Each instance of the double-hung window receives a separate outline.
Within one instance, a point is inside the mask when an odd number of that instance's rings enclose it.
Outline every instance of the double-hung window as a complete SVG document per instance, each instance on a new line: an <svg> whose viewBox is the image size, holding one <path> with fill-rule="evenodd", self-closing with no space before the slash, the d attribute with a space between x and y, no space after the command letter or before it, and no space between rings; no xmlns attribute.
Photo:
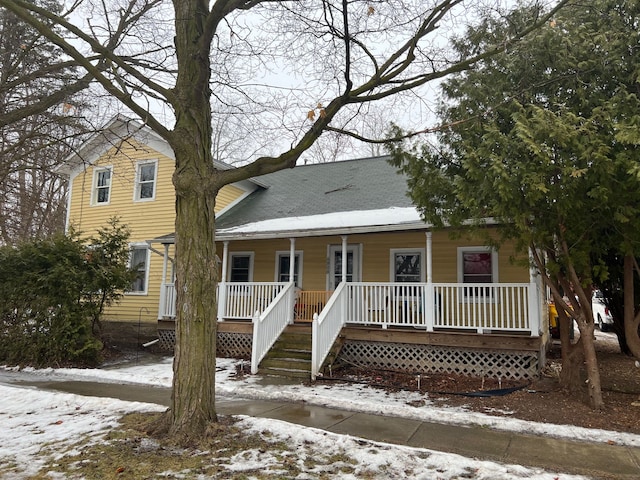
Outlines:
<svg viewBox="0 0 640 480"><path fill-rule="evenodd" d="M277 252L277 265L276 282L290 282L290 252L283 252ZM294 259L294 282L296 287L302 288L301 282L302 274L302 252L295 252Z"/></svg>
<svg viewBox="0 0 640 480"><path fill-rule="evenodd" d="M464 296L466 299L480 297L490 300L493 296L490 288L484 288L477 285L478 284L489 284L498 282L498 267L497 252L490 247L462 247L458 248L458 279L459 283L468 284L476 284L475 286L464 287Z"/></svg>
<svg viewBox="0 0 640 480"><path fill-rule="evenodd" d="M92 204L97 205L101 205L108 204L110 200L112 173L112 167L100 167L94 169L92 200Z"/></svg>
<svg viewBox="0 0 640 480"><path fill-rule="evenodd" d="M391 249L391 270L392 276L391 281L395 283L419 283L425 281L424 255L422 250L407 250Z"/></svg>
<svg viewBox="0 0 640 480"><path fill-rule="evenodd" d="M147 294L149 263L149 250L147 245L132 245L130 255L130 268L135 271L136 275L130 287L129 293L142 294Z"/></svg>
<svg viewBox="0 0 640 480"><path fill-rule="evenodd" d="M136 177L134 197L135 201L144 201L153 200L155 197L157 170L157 161L153 160L154 161L143 161L137 163L136 172Z"/></svg>
<svg viewBox="0 0 640 480"><path fill-rule="evenodd" d="M230 254L230 261L229 282L251 282L253 278L253 252L238 252Z"/></svg>

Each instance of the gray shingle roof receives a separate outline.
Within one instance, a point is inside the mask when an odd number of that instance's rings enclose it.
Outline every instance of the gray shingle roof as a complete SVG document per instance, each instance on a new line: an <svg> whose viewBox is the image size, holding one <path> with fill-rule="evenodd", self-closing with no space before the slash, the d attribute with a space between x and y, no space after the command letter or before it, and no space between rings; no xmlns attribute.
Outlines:
<svg viewBox="0 0 640 480"><path fill-rule="evenodd" d="M224 229L266 220L314 215L337 212L383 209L394 207L411 207L412 203L407 194L406 177L397 173L396 168L389 164L386 156L310 165L299 166L259 177L259 182L269 188L260 188L218 218L216 224L216 229Z"/></svg>

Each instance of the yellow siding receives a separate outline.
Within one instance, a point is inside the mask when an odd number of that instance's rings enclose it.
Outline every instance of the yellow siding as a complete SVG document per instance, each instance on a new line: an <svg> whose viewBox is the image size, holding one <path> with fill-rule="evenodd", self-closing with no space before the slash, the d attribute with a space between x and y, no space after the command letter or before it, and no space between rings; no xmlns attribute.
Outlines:
<svg viewBox="0 0 640 480"><path fill-rule="evenodd" d="M228 206L228 205L236 200L246 192L240 188L239 188L234 185L226 185L221 189L216 198L216 204L215 208L217 213Z"/></svg>
<svg viewBox="0 0 640 480"><path fill-rule="evenodd" d="M128 225L131 231L130 243L142 242L174 232L175 208L175 197L172 181L175 163L172 159L131 139L111 149L93 164L88 166L71 180L71 197L69 217L69 225L90 237L113 216L118 216L123 224ZM163 262L163 256L150 252L150 258L147 294L125 294L118 304L114 305L105 312L105 318L111 320L132 321L130 320L156 321L157 317ZM157 174L155 199L151 201L134 201L134 187L137 162L142 160L157 160ZM112 179L109 205L91 205L94 167L112 166ZM217 200L216 210L219 211L245 192L236 186L226 186L221 191ZM153 248L163 251L161 244L153 244Z"/></svg>

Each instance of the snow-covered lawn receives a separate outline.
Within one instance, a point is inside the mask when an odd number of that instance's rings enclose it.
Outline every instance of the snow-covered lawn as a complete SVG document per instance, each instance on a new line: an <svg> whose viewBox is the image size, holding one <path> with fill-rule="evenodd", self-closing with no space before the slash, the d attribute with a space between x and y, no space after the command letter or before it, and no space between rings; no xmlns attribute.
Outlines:
<svg viewBox="0 0 640 480"><path fill-rule="evenodd" d="M57 457L73 451L71 446L80 441L99 441L107 431L118 425L118 420L124 413L162 411L164 406L52 392L0 383L0 478L23 478L34 473ZM219 358L216 382L217 395L228 398L249 398L271 400L303 401L312 404L370 413L385 414L429 421L446 421L459 424L477 424L515 431L523 431L591 441L613 442L624 445L640 446L640 436L622 433L526 422L502 417L498 418L459 409L435 408L424 395L414 392L399 392L390 394L362 385L303 386L299 385L263 385L255 375L234 379L237 361ZM475 460L456 455L367 441L269 419L242 417L241 429L250 432L269 432L270 438L284 441L296 455L322 457L326 452L341 453L351 460L355 473L341 474L338 478L360 478L357 472L375 475L369 478L506 479L532 478L537 479L582 478L517 466ZM27 369L22 372L41 379L60 379L170 386L172 376L171 357L155 363L108 369ZM278 461L270 452L255 451L231 461L225 468L234 471L261 466L273 469ZM5 473L8 466L18 466L22 473L17 476ZM322 472L310 470L305 478L316 478ZM5 368L5 376L13 371Z"/></svg>

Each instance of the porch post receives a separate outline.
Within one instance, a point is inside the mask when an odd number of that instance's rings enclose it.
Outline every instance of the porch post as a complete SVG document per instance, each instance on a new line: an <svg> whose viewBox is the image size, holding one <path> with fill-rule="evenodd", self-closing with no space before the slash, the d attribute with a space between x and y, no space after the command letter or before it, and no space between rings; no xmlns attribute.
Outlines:
<svg viewBox="0 0 640 480"><path fill-rule="evenodd" d="M529 305L528 311L531 336L536 337L540 336L541 314L541 309L542 300L540 297L542 290L538 288L538 283L537 279L538 275L534 262L532 253L530 249L529 253L530 271L529 269L530 276L530 280L528 289Z"/></svg>
<svg viewBox="0 0 640 480"><path fill-rule="evenodd" d="M295 281L295 238L290 238L290 257L289 278L289 282L294 283Z"/></svg>
<svg viewBox="0 0 640 480"><path fill-rule="evenodd" d="M295 238L290 238L290 257L289 278L289 282L295 285ZM291 303L289 309L289 324L294 324L294 312L296 299L296 295L293 293L290 297L291 299Z"/></svg>
<svg viewBox="0 0 640 480"><path fill-rule="evenodd" d="M158 320L160 320L165 316L167 308L166 304L167 284L166 286L167 281L166 276L167 275L168 259L169 244L164 244L163 268L161 286L159 306L158 313Z"/></svg>
<svg viewBox="0 0 640 480"><path fill-rule="evenodd" d="M432 232L427 230L426 235L426 276L427 283L426 287L425 306L424 310L425 312L426 328L428 332L432 332L434 327L434 317L437 313L436 308L438 308L435 304L435 295L432 276Z"/></svg>
<svg viewBox="0 0 640 480"><path fill-rule="evenodd" d="M345 283L347 280L347 237L348 236L344 235L340 238L342 238L342 273L341 282Z"/></svg>
<svg viewBox="0 0 640 480"><path fill-rule="evenodd" d="M224 240L223 245L223 256L221 270L221 279L218 285L218 321L224 321L224 313L226 310L226 293L227 295L226 283L228 263L228 248L229 242Z"/></svg>

